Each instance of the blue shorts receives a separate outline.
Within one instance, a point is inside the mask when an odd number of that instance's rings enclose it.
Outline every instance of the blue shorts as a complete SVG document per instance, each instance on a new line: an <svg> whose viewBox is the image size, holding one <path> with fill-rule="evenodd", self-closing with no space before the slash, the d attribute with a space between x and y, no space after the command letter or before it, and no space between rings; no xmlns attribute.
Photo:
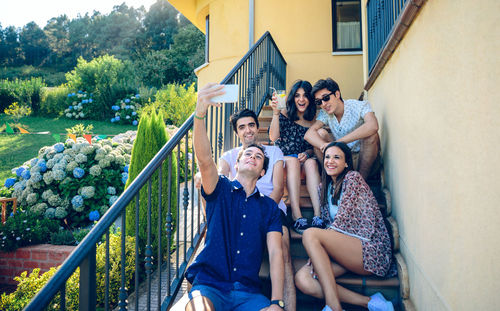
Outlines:
<svg viewBox="0 0 500 311"><path fill-rule="evenodd" d="M238 289L238 285L244 286L237 282L236 282L233 290L229 292L221 291L213 287L199 284L193 286L189 294L190 300L199 295L206 297L211 301L216 311L232 310L239 311L251 311L260 310L269 306L271 301L260 293L252 293Z"/></svg>

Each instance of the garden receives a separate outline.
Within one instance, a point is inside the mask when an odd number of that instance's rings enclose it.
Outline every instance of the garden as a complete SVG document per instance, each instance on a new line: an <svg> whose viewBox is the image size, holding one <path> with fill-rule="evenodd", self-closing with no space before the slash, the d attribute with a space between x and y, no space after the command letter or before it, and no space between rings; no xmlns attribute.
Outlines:
<svg viewBox="0 0 500 311"><path fill-rule="evenodd" d="M170 83L159 88L139 86L130 79L126 63L112 56L106 55L88 61L80 58L76 67L66 74L66 83L56 87L47 87L41 78L0 80L0 120L0 198L16 198L17 205L15 211L13 202L7 202L5 222L0 225L0 251L6 253L25 246L47 243L58 245L77 245L160 148L193 111L196 99L195 84L190 85ZM31 274L25 273L15 278L19 283L16 291L9 295L3 294L0 299L0 309L20 310L55 272L55 268L42 274L36 268ZM151 145L150 127L155 127L159 133L154 136L164 138L146 156L140 146ZM119 244L120 228L114 229L110 243ZM127 249L136 243L131 235L127 240ZM127 251L127 262L135 257L135 251ZM119 246L114 255L119 262ZM98 260L98 271L104 272ZM126 268L134 271L134 263ZM98 256L105 251L99 247ZM78 270L72 278L77 281ZM126 276L131 283L132 274ZM69 288L68 298L72 295Z"/></svg>

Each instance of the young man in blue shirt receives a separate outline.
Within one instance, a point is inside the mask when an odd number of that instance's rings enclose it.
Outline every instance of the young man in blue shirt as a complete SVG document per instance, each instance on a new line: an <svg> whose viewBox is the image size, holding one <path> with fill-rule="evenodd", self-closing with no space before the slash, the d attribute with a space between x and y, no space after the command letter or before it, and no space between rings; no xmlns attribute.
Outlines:
<svg viewBox="0 0 500 311"><path fill-rule="evenodd" d="M204 120L208 107L218 105L210 101L212 97L223 94L222 87L216 84L209 84L198 92L198 100L195 112L193 142L203 185L202 193L206 201L207 227L206 239L204 248L186 272L186 277L193 285L189 294L191 299L185 310L283 310L283 281L284 277L283 258L281 243L281 228L280 213L275 201L266 196L262 195L256 187L257 180L266 173L268 159L260 145L248 145L239 155L237 163L237 174L232 182L224 176L218 174L216 165L211 156L211 151ZM271 302L260 293L259 273L264 243L268 246L272 291Z"/></svg>

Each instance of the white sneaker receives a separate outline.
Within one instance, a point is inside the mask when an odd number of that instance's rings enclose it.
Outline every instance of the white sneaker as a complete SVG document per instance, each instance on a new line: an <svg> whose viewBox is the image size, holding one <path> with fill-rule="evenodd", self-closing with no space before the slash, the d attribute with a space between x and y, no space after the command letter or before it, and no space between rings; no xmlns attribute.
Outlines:
<svg viewBox="0 0 500 311"><path fill-rule="evenodd" d="M378 292L378 293L372 295L370 300L368 303L368 310L371 311L394 311L394 308L392 302L386 300L382 294Z"/></svg>
<svg viewBox="0 0 500 311"><path fill-rule="evenodd" d="M326 306L321 310L324 311L332 311L332 310L328 305L324 305Z"/></svg>

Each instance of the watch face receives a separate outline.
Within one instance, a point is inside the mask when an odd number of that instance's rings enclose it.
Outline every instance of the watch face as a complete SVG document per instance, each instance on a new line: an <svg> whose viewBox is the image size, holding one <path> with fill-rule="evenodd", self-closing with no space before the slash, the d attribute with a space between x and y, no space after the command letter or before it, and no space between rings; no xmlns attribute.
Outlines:
<svg viewBox="0 0 500 311"><path fill-rule="evenodd" d="M284 302L281 300L280 301L279 299L278 304L281 308L284 308Z"/></svg>

